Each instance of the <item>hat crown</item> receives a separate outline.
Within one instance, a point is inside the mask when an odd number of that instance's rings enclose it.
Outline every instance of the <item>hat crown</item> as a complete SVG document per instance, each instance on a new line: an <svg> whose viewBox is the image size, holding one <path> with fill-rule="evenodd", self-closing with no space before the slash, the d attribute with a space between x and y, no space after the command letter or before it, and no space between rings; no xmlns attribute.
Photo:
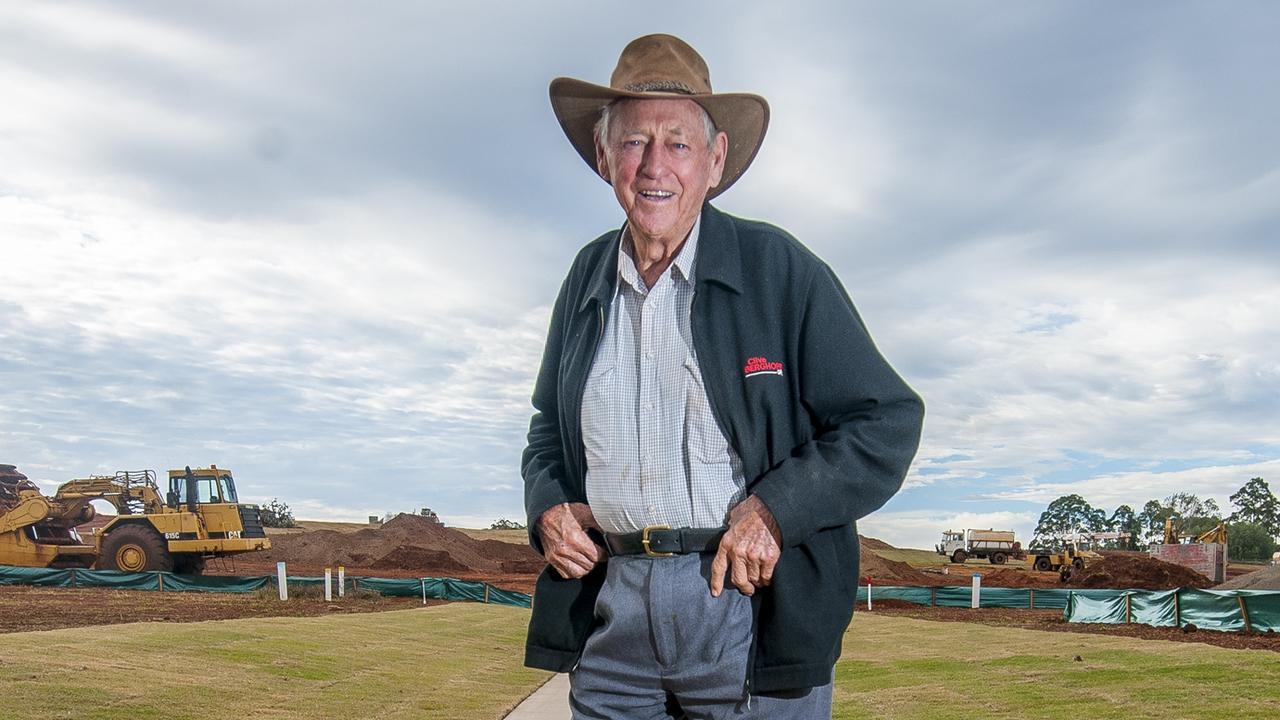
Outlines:
<svg viewBox="0 0 1280 720"><path fill-rule="evenodd" d="M657 92L691 94L712 94L712 89L709 77L709 70L703 58L688 44L676 37L664 34L652 34L635 39L623 49L611 78L611 88L628 92Z"/></svg>

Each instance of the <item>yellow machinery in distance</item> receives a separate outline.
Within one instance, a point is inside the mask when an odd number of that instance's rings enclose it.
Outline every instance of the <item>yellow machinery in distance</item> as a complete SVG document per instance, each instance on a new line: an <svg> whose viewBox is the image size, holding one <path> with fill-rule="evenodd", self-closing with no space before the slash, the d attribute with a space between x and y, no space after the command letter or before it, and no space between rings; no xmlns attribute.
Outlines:
<svg viewBox="0 0 1280 720"><path fill-rule="evenodd" d="M1187 541L1202 544L1214 543L1226 545L1228 541L1228 533L1225 521L1197 536L1193 539L1188 536ZM1173 518L1167 518L1165 522L1163 544L1178 544L1182 541Z"/></svg>
<svg viewBox="0 0 1280 720"><path fill-rule="evenodd" d="M202 572L205 559L270 548L257 506L239 503L231 471L212 465L207 468L170 470L168 491L162 499L154 471L121 471L112 476L97 476L65 482L50 499L41 496L33 484L23 490L23 501L0 517L0 563L34 566L86 566L96 557L96 567L133 572L158 570L192 574ZM118 515L97 531L92 547L81 541L73 528L94 518L93 500L105 500L115 507Z"/></svg>

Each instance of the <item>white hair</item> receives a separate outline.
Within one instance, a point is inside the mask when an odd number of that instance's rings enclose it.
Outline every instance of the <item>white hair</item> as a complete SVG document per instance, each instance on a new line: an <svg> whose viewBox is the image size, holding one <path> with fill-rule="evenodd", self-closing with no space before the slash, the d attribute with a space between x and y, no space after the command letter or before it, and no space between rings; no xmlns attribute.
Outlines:
<svg viewBox="0 0 1280 720"><path fill-rule="evenodd" d="M607 152L609 148L608 135L610 127L611 110L616 104L636 98L619 98L604 107L601 111L599 119L595 125L594 132ZM706 146L708 154L713 151L718 130L708 112L699 104L695 103L701 112L706 138Z"/></svg>

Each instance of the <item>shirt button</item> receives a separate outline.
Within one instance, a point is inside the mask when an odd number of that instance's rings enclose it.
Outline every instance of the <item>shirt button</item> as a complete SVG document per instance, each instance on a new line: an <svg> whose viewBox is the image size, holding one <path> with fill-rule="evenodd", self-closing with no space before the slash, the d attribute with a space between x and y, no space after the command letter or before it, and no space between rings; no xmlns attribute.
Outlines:
<svg viewBox="0 0 1280 720"><path fill-rule="evenodd" d="M649 351L644 352L644 357L648 360L652 360L653 358L653 353Z"/></svg>

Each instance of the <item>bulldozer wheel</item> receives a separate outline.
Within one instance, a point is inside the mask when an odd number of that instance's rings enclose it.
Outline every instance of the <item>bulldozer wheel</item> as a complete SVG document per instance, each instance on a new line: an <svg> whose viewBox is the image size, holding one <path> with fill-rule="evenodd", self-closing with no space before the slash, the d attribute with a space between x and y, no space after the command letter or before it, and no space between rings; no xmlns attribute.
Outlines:
<svg viewBox="0 0 1280 720"><path fill-rule="evenodd" d="M956 550L951 557L952 563L963 564L967 559L967 555L964 550Z"/></svg>
<svg viewBox="0 0 1280 720"><path fill-rule="evenodd" d="M162 537L150 527L134 524L130 524L112 531L104 541L101 561L106 568L127 572L162 571L173 571L173 560Z"/></svg>
<svg viewBox="0 0 1280 720"><path fill-rule="evenodd" d="M1075 558L1072 562L1072 564L1076 570L1083 570L1085 566L1085 561L1081 558Z"/></svg>
<svg viewBox="0 0 1280 720"><path fill-rule="evenodd" d="M1047 558L1040 557L1034 562L1034 569L1038 571L1045 572L1050 571L1052 568L1051 564Z"/></svg>
<svg viewBox="0 0 1280 720"><path fill-rule="evenodd" d="M998 565L1002 565L1006 563L1007 557L1005 553L1001 552L997 552L992 555L991 560L992 563Z"/></svg>

